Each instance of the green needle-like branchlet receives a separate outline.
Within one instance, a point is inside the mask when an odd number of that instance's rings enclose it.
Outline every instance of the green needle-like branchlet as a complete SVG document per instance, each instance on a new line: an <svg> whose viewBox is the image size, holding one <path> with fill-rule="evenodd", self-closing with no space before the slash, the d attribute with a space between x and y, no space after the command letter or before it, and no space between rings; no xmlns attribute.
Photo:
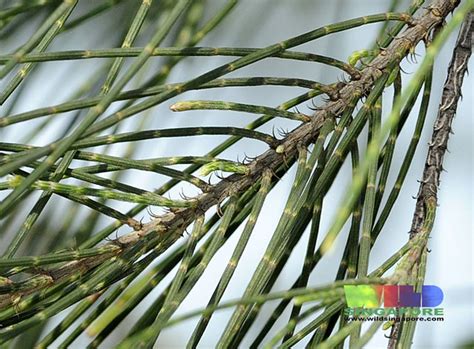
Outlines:
<svg viewBox="0 0 474 349"><path fill-rule="evenodd" d="M130 48L136 38L145 19L149 9L152 3L152 0L143 0L126 35L122 44L122 48ZM105 81L101 88L101 94L107 94L116 79L121 67L123 64L123 57L117 57L114 61L108 73Z"/></svg>
<svg viewBox="0 0 474 349"><path fill-rule="evenodd" d="M252 105L239 103L216 101L186 101L184 102L177 102L170 107L171 110L176 112L192 110L224 110L237 111L256 114L267 114L276 117L281 117L299 121L307 122L312 119L308 116L303 114L290 112L286 111L263 106Z"/></svg>
<svg viewBox="0 0 474 349"><path fill-rule="evenodd" d="M219 303L233 275L247 244L254 229L258 217L263 205L265 199L270 189L272 173L270 172L266 172L263 177L259 192L256 197L246 224L236 247L208 304L208 307L213 307ZM202 316L191 337L188 344L190 346L196 346L203 334L210 320L212 313L210 313Z"/></svg>
<svg viewBox="0 0 474 349"><path fill-rule="evenodd" d="M45 148L52 152L49 156L44 160L40 166L36 169L0 203L0 217L4 216L12 207L14 204L36 180L42 176L45 171L54 164L55 161L66 152L73 143L82 136L85 132L105 110L111 104L115 97L147 60L150 56L151 51L162 42L176 20L185 8L190 4L190 0L179 0L173 10L173 12L167 20L166 24L159 28L153 37L143 51L134 61L122 78L114 85L108 94L104 95L100 102L93 108L90 111L75 130L67 137L59 142L59 144L51 144ZM34 161L38 155L24 157ZM19 161L20 166L25 162Z"/></svg>
<svg viewBox="0 0 474 349"><path fill-rule="evenodd" d="M66 261L77 260L84 258L98 255L103 254L112 254L120 250L120 246L106 246L90 249L84 249L79 251L75 251L54 253L49 255L26 257L20 257L4 259L0 259L0 269L11 267L21 267L25 266L32 267L37 267L49 264L53 264Z"/></svg>
<svg viewBox="0 0 474 349"><path fill-rule="evenodd" d="M424 88L422 100L418 114L418 118L415 127L410 143L405 155L404 159L397 176L396 181L391 190L386 203L382 210L380 215L377 221L374 225L372 233L372 245L380 233L398 196L406 177L419 142L426 118L431 94L432 80L432 71L427 76L424 82ZM377 202L380 202L380 196Z"/></svg>
<svg viewBox="0 0 474 349"><path fill-rule="evenodd" d="M129 202L140 203L150 205L170 207L188 207L193 205L192 201L183 201L167 199L155 193L143 191L140 194L120 192L106 189L99 189L77 186L46 181L39 180L34 182L32 187L36 189L61 194L76 196L92 196ZM16 188L25 180L20 176L14 176L9 181L10 188Z"/></svg>
<svg viewBox="0 0 474 349"><path fill-rule="evenodd" d="M362 233L360 241L359 255L357 271L359 276L363 277L367 275L368 271L369 259L371 243L371 234L373 222L375 214L376 185L377 173L377 157L370 166L368 170L363 212L362 229ZM370 126L372 135L378 133L381 121L382 110L381 99L374 104L369 121L369 128Z"/></svg>
<svg viewBox="0 0 474 349"><path fill-rule="evenodd" d="M112 48L107 50L81 50L27 54L20 59L20 62L44 62L60 60L71 60L101 58L111 58L116 57L121 58L138 56L144 49L140 47L128 48L124 47L116 49ZM196 47L189 47L181 48L169 47L167 48L157 48L152 52L152 56L170 56L174 57L179 56L245 56L258 50L254 48ZM355 78L359 77L359 72L349 64L333 58L321 55L303 52L297 52L288 50L283 52L275 53L273 57L287 59L316 62L339 68ZM3 64L13 57L9 55L0 56L0 64Z"/></svg>
<svg viewBox="0 0 474 349"><path fill-rule="evenodd" d="M381 201L384 193L391 167L392 159L394 154L396 141L398 136L398 129L393 128L390 132L388 139L382 149L382 151L386 150L383 157L383 162L381 167L381 171L377 185L375 202L374 207L374 216L377 216ZM400 73L399 73L394 83L394 91L393 104L400 96L402 88L401 77ZM403 111L405 111L408 106L407 104ZM400 115L400 120L402 117Z"/></svg>
<svg viewBox="0 0 474 349"><path fill-rule="evenodd" d="M248 78L240 78L216 79L210 82L195 87L195 89L204 89L249 86L263 86L267 85L282 86L291 86L307 88L317 90L330 96L337 94L337 88L340 84L324 85L311 80L290 78L266 77L250 77ZM74 100L51 106L37 109L26 112L0 117L0 127L4 127L18 123L49 115L87 108L96 105L100 100L100 96L93 97ZM120 93L114 101L129 100L156 95L161 92L174 88L181 84L167 84L149 88L126 91Z"/></svg>
<svg viewBox="0 0 474 349"><path fill-rule="evenodd" d="M144 341L150 344L154 343L160 332L170 317L174 312L185 297L202 275L210 262L211 259L222 245L225 234L230 224L234 214L236 205L235 198L231 198L231 202L225 211L222 221L212 239L209 246L206 250L200 263L197 265L186 274L186 279L175 293L169 292L164 302L163 306L154 322L150 327L153 331L150 335L148 331L131 338L140 341ZM172 283L170 290L172 290L174 286ZM179 269L178 271L177 278L179 275Z"/></svg>
<svg viewBox="0 0 474 349"><path fill-rule="evenodd" d="M32 36L17 52L8 60L0 71L0 79L3 79L15 66L20 60L22 56L23 56L36 46L39 45L40 41L48 35L54 36L56 30L53 30L49 35L48 32L54 27L56 22L63 16L69 12L76 4L78 0L64 0L61 5L56 8L56 9L47 19L35 32ZM8 96L2 96L0 100L0 104L2 104ZM43 45L47 46L48 39ZM60 28L62 25L56 26Z"/></svg>
<svg viewBox="0 0 474 349"><path fill-rule="evenodd" d="M231 135L254 139L262 141L268 144L272 147L276 147L277 141L274 137L257 131L232 127L196 127L192 128L184 128L156 130L140 131L96 137L90 137L73 144L73 149L79 149L123 142L128 142L159 138L182 137L208 135Z"/></svg>
<svg viewBox="0 0 474 349"><path fill-rule="evenodd" d="M45 50L63 27L66 21L77 4L78 0L71 0L69 1L65 1L66 6L62 15L56 20L36 46L34 52L41 52ZM9 82L7 86L0 92L0 105L4 103L20 84L27 76L34 66L34 63L27 63L21 68ZM7 62L4 69L8 69L9 63L18 59L22 54L21 52L24 47L11 58ZM0 73L0 77L3 77L3 69Z"/></svg>

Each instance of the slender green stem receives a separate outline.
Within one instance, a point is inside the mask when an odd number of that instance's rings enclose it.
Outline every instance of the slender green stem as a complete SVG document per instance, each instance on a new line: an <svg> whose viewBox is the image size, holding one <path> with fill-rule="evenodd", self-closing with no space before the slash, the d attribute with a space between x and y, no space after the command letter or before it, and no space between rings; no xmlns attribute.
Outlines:
<svg viewBox="0 0 474 349"><path fill-rule="evenodd" d="M61 15L48 30L38 43L34 51L39 52L45 51L55 37L60 31L75 7L78 1L76 0L66 1L64 2L68 3L64 11ZM9 82L5 88L0 93L0 105L4 103L7 99L21 83L33 68L35 63L26 63L22 67ZM9 63L18 59L22 55L21 51L26 47L23 47L12 57L7 62L5 68L7 68ZM0 71L0 76L2 76L2 71Z"/></svg>
<svg viewBox="0 0 474 349"><path fill-rule="evenodd" d="M103 96L101 100L85 117L77 128L67 137L62 140L57 144L53 143L41 149L47 149L52 150L50 154L41 165L37 168L0 203L0 217L5 216L19 198L24 195L28 188L50 168L58 158L64 154L74 142L80 138L113 101L115 97L134 75L140 69L150 56L150 52L161 43L173 25L175 21L181 14L186 7L190 4L190 0L179 0L169 18L167 18L166 23L160 27L143 51L134 61L127 71L117 83L112 88L108 94ZM26 163L37 158L36 154L32 157L27 155L28 160ZM7 167L7 173L9 166L2 166L2 168ZM23 162L19 161L20 167ZM13 167L17 167L16 163Z"/></svg>
<svg viewBox="0 0 474 349"><path fill-rule="evenodd" d="M269 172L263 176L261 186L254 203L245 228L230 259L208 304L208 308L218 304L220 301L231 279L250 238L256 223L257 218L260 213L265 199L270 187L272 174ZM193 333L187 345L189 347L195 347L199 342L211 318L212 313L202 316Z"/></svg>
<svg viewBox="0 0 474 349"><path fill-rule="evenodd" d="M368 169L367 180L363 212L362 233L360 241L358 267L357 266L358 275L362 277L367 275L368 271L371 242L371 234L373 222L375 214L376 185L377 171L377 157ZM378 133L381 121L381 107L382 109L381 98L377 103L375 103L369 119L369 128L371 125L372 136Z"/></svg>
<svg viewBox="0 0 474 349"><path fill-rule="evenodd" d="M170 109L175 112L194 110L224 110L237 111L258 114L267 114L276 117L281 117L299 121L307 122L311 120L309 116L299 113L295 113L281 110L264 106L246 104L220 101L187 101L183 102L178 102L172 105Z"/></svg>
<svg viewBox="0 0 474 349"><path fill-rule="evenodd" d="M424 90L417 121L415 127L412 137L395 182L391 190L386 203L382 210L380 215L373 228L372 234L372 246L386 222L399 194L413 159L426 119L431 94L432 78L432 71L428 73L424 82ZM382 200L380 196L378 200Z"/></svg>
<svg viewBox="0 0 474 349"><path fill-rule="evenodd" d="M138 10L126 35L122 44L122 48L128 48L132 45L138 34L147 14L150 7L152 3L152 0L143 0ZM101 95L107 94L111 86L115 80L123 64L123 57L117 57L114 61L107 75L104 83L101 88Z"/></svg>
<svg viewBox="0 0 474 349"><path fill-rule="evenodd" d="M70 10L70 8L75 6L78 0L64 0L48 18L43 23L35 32L26 43L22 45L20 49L16 51L14 55L6 61L4 67L0 71L0 79L3 79L14 67L20 60L22 56L23 56L36 46L37 46L40 41L62 16ZM4 95L0 101L0 105L4 102L6 97Z"/></svg>
<svg viewBox="0 0 474 349"><path fill-rule="evenodd" d="M216 79L210 82L195 87L195 89L204 89L230 87L275 85L276 86L295 86L318 90L331 96L337 93L337 84L329 85L323 85L311 80L288 78L266 77L250 77L246 78ZM5 127L13 124L30 120L43 116L62 113L75 110L86 108L96 105L100 100L100 96L74 100L48 107L33 110L13 115L8 115L0 118L0 127ZM116 101L152 96L182 84L173 84L159 85L151 88L131 90L120 93L115 100Z"/></svg>
<svg viewBox="0 0 474 349"><path fill-rule="evenodd" d="M47 181L38 180L32 184L32 188L60 194L73 195L81 196L85 195L130 202L140 203L150 205L173 207L188 207L193 205L191 201L171 200L151 192L143 191L139 194L131 193L125 193L104 189L99 189L63 184ZM9 182L10 188L16 188L25 180L20 176L16 176L11 178Z"/></svg>
<svg viewBox="0 0 474 349"><path fill-rule="evenodd" d="M74 60L100 58L121 58L138 56L144 49L140 47L124 47L120 48L112 48L104 50L84 50L64 51L41 53L31 53L23 56L19 62L45 62L61 60ZM166 48L157 48L153 50L152 56L169 56L173 57L180 56L244 56L259 50L254 48L200 47L168 47ZM276 53L273 56L278 58L296 60L315 62L321 63L338 68L346 72L351 76L356 78L360 75L357 70L345 62L329 57L310 53L291 51L287 51ZM13 57L10 55L4 55L0 57L0 64L3 64Z"/></svg>

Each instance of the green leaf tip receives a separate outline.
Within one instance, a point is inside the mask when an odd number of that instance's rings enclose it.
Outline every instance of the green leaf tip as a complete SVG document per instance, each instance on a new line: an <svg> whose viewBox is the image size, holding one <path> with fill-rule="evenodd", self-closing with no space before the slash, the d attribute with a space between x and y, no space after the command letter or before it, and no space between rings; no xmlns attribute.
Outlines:
<svg viewBox="0 0 474 349"><path fill-rule="evenodd" d="M206 164L200 169L200 173L202 176L206 176L212 172L219 170L225 172L229 172L246 175L250 174L250 169L245 165L230 161L216 160L218 161L213 161Z"/></svg>

